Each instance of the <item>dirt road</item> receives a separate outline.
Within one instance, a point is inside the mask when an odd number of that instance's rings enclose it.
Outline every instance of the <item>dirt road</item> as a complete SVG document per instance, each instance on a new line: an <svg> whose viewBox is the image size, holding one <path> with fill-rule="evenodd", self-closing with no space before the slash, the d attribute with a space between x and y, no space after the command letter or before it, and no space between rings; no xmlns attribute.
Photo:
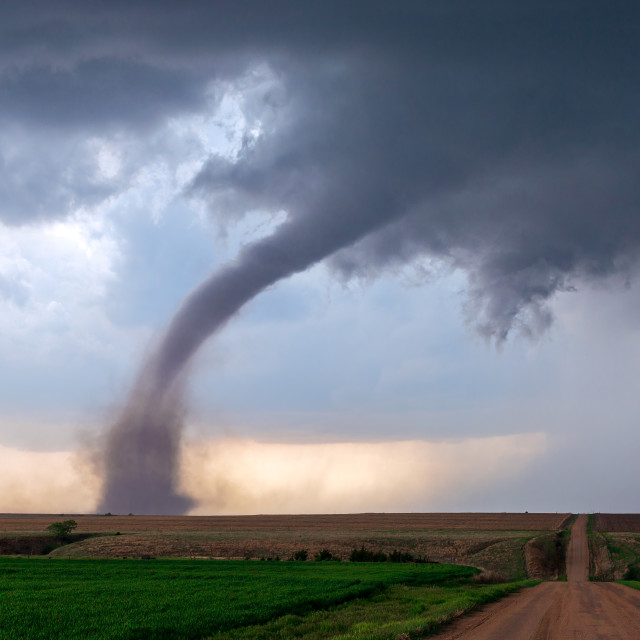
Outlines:
<svg viewBox="0 0 640 640"><path fill-rule="evenodd" d="M440 640L597 640L609 639L626 640L638 640L640 636L640 592L614 583L588 583L588 546L586 530L587 515L580 515L573 526L567 556L567 583L556 583L548 582L526 590L486 607L458 621L436 637Z"/></svg>

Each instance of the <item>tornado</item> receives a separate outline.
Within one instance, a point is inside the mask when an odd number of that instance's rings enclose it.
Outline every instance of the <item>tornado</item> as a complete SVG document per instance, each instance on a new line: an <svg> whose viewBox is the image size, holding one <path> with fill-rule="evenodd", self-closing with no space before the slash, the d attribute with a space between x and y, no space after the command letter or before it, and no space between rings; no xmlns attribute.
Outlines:
<svg viewBox="0 0 640 640"><path fill-rule="evenodd" d="M235 260L215 272L188 296L173 318L158 345L144 363L123 410L107 434L104 450L104 485L99 512L150 514L183 514L193 506L192 501L178 491L179 454L186 410L183 395L188 365L203 343L222 328L245 304L267 288L282 279L304 270L396 218L390 205L387 215L361 215L347 211L340 215L310 219L304 217L292 219L280 225L273 234L244 248Z"/></svg>

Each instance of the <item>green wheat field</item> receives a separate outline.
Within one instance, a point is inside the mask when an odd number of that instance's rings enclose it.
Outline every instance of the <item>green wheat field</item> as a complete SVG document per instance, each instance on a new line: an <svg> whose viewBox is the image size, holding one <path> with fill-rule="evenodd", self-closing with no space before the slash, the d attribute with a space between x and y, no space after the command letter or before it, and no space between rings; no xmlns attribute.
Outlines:
<svg viewBox="0 0 640 640"><path fill-rule="evenodd" d="M0 639L66 638L168 639L221 638L393 638L402 633L426 635L441 623L476 605L487 602L533 582L516 582L498 585L475 584L472 579L478 570L465 566L373 563L223 561L103 559L0 558Z"/></svg>

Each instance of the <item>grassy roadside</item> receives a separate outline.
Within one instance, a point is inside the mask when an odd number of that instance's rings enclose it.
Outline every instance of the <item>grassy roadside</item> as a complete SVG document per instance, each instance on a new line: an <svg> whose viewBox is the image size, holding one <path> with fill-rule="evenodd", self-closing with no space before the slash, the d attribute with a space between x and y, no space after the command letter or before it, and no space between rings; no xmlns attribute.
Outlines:
<svg viewBox="0 0 640 640"><path fill-rule="evenodd" d="M544 533L528 541L525 547L526 565L528 576L540 579L566 581L566 558L571 529L578 515L573 514L565 519L562 530Z"/></svg>
<svg viewBox="0 0 640 640"><path fill-rule="evenodd" d="M598 531L596 524L596 519L594 514L589 514L587 520L587 533L589 552L589 579L592 581L612 581L615 577L615 568L612 561L609 546L609 542L605 533Z"/></svg>
<svg viewBox="0 0 640 640"><path fill-rule="evenodd" d="M532 580L495 585L474 585L468 579L436 586L418 586L396 585L367 599L358 599L327 610L314 612L306 616L287 615L264 624L252 626L211 636L206 640L267 640L303 638L307 640L405 640L428 637L456 618L482 605L499 599L522 588L538 584Z"/></svg>
<svg viewBox="0 0 640 640"><path fill-rule="evenodd" d="M613 567L613 577L633 581L640 580L640 535L636 534L608 533L602 534L606 541L607 547Z"/></svg>
<svg viewBox="0 0 640 640"><path fill-rule="evenodd" d="M566 553L569 537L566 531L547 534L534 538L527 542L526 547L527 571L530 577L551 580L566 580Z"/></svg>
<svg viewBox="0 0 640 640"><path fill-rule="evenodd" d="M592 513L588 518L587 530L589 542L590 560L590 580L595 581L611 581L623 579L629 581L640 580L640 534L631 532L606 532L597 530L595 517Z"/></svg>

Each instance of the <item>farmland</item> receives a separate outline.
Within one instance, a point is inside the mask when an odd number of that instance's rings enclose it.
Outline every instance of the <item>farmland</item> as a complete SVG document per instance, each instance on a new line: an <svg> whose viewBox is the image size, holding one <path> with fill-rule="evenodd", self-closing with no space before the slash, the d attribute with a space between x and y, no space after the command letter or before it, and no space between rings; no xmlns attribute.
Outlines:
<svg viewBox="0 0 640 640"><path fill-rule="evenodd" d="M566 527L568 514L523 514L375 514L329 515L205 517L103 516L74 516L78 523L78 533L96 533L107 534L62 547L52 552L53 556L72 558L170 557L231 559L292 558L297 550L307 550L310 558L323 549L343 560L348 559L352 550L361 546L388 554L396 550L433 561L473 565L498 572L507 579L519 579L527 576L525 546L528 541ZM9 536L41 535L50 523L65 516L0 516L0 535Z"/></svg>
<svg viewBox="0 0 640 640"><path fill-rule="evenodd" d="M50 523L71 518L78 522L77 535L85 538L57 548L44 557L0 557L0 589L3 599L0 638L213 638L217 640L277 638L389 638L426 633L464 611L529 584L527 576L536 576L535 556L554 546L558 533L572 520L568 514L524 514L385 514L211 517L170 517L102 515L0 515L0 539L25 541L41 537ZM335 559L347 560L354 548L384 553L404 553L428 563L285 562L304 549L311 561L322 549ZM477 580L478 571L477 566L491 576L489 583Z"/></svg>

